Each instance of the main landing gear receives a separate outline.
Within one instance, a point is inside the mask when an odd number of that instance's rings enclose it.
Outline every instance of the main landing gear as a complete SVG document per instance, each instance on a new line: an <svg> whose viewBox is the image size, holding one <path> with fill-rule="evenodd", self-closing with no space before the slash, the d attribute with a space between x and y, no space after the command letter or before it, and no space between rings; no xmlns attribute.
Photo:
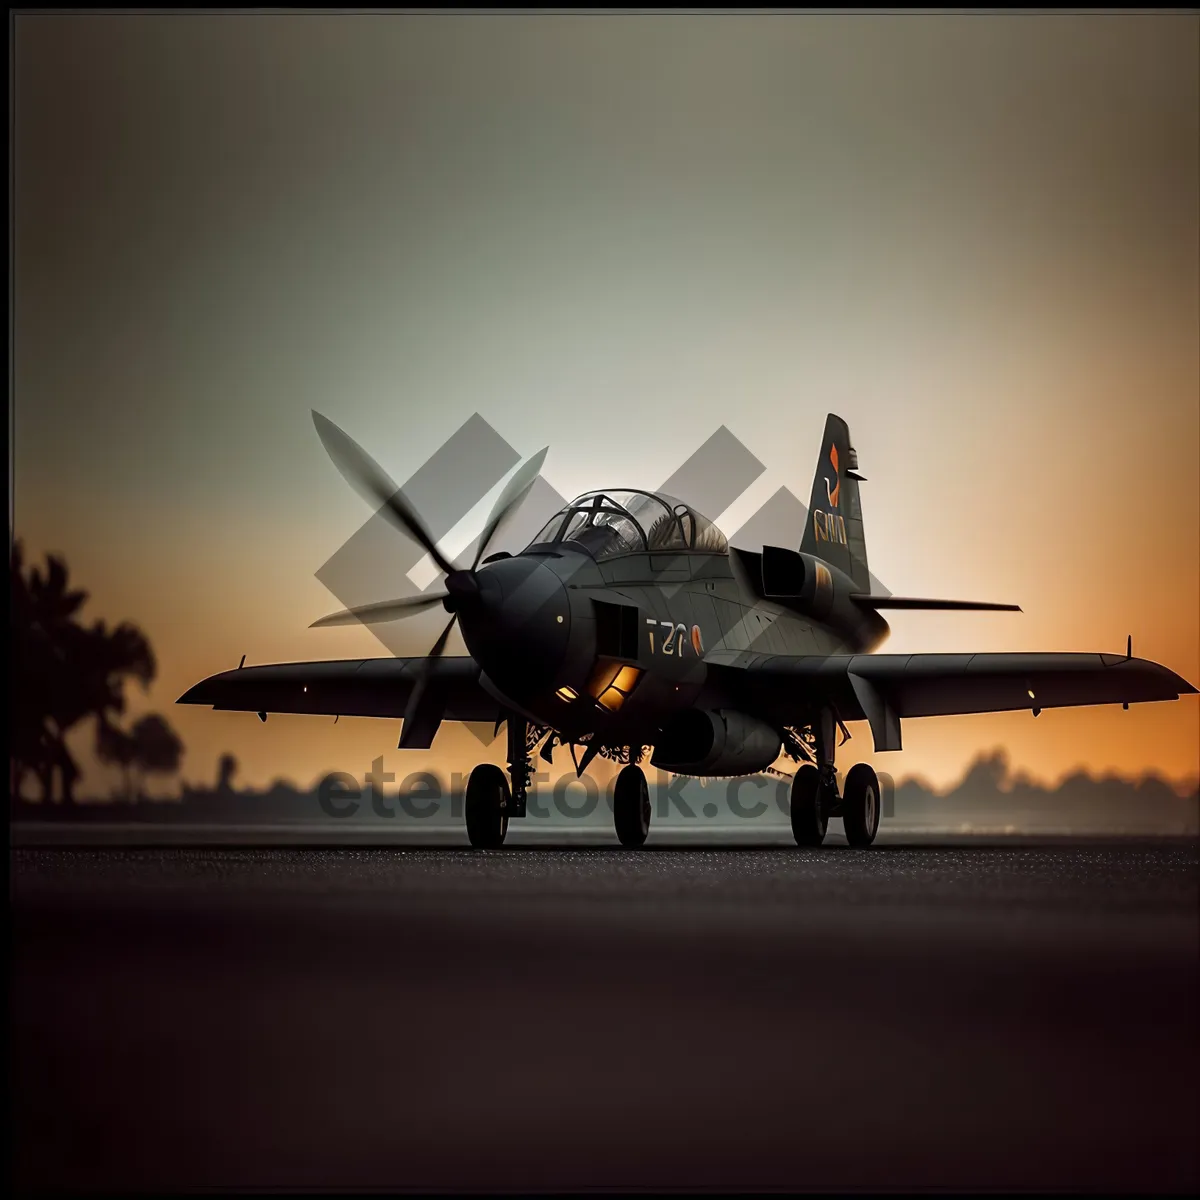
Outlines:
<svg viewBox="0 0 1200 1200"><path fill-rule="evenodd" d="M876 772L868 764L860 763L851 768L846 778L842 794L839 799L835 778L824 783L818 767L808 764L799 768L793 779L791 794L791 825L797 845L812 847L822 845L827 829L828 817L839 816L843 819L845 835L850 846L861 848L871 846L877 834L880 816L880 788Z"/></svg>
<svg viewBox="0 0 1200 1200"><path fill-rule="evenodd" d="M794 776L791 791L791 826L796 843L801 846L814 847L821 845L825 837L829 816L842 817L848 845L858 848L870 847L877 834L881 810L879 781L874 769L867 764L855 764L847 774L842 794L838 796L837 773L834 764L834 718L826 710L820 721L817 739L817 765L802 765Z"/></svg>
<svg viewBox="0 0 1200 1200"><path fill-rule="evenodd" d="M790 810L793 835L798 846L815 847L821 845L826 833L829 810L832 806L828 786L823 780L819 768L810 764L805 764L798 769L792 780ZM832 796L836 800L836 790Z"/></svg>
<svg viewBox="0 0 1200 1200"><path fill-rule="evenodd" d="M866 847L872 844L877 833L880 816L880 786L875 770L867 764L860 763L852 767L847 776L841 804L841 814L848 843L853 847Z"/></svg>

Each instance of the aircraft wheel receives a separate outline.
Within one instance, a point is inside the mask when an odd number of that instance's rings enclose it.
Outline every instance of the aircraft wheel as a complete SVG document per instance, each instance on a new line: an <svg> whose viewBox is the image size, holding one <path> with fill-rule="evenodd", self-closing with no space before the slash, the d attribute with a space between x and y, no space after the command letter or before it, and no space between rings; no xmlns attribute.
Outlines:
<svg viewBox="0 0 1200 1200"><path fill-rule="evenodd" d="M614 791L614 820L617 836L622 845L629 848L641 847L647 839L651 815L651 804L646 778L640 767L630 764L623 768L617 778Z"/></svg>
<svg viewBox="0 0 1200 1200"><path fill-rule="evenodd" d="M854 847L866 847L872 844L878 830L880 815L880 788L878 778L873 768L861 762L850 769L843 788L842 808L845 834L849 844Z"/></svg>
<svg viewBox="0 0 1200 1200"><path fill-rule="evenodd" d="M468 837L472 847L498 849L503 843L508 829L508 809L511 796L509 784L504 771L494 764L482 764L473 769L468 780L465 797L465 814Z"/></svg>
<svg viewBox="0 0 1200 1200"><path fill-rule="evenodd" d="M825 837L827 825L827 811L819 769L809 763L800 767L793 777L790 803L792 831L797 845L814 847L821 845Z"/></svg>

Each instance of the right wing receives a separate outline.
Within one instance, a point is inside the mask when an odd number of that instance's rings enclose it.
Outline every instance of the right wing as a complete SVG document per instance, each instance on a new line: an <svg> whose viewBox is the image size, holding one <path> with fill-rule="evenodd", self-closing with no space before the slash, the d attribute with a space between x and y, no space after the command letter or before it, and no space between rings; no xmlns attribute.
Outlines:
<svg viewBox="0 0 1200 1200"><path fill-rule="evenodd" d="M1197 689L1169 669L1151 661L1111 654L1042 653L786 656L720 651L706 655L706 661L734 702L781 725L801 722L822 704L833 702L843 720L867 719L871 724L877 749L899 749L899 718L1172 700Z"/></svg>

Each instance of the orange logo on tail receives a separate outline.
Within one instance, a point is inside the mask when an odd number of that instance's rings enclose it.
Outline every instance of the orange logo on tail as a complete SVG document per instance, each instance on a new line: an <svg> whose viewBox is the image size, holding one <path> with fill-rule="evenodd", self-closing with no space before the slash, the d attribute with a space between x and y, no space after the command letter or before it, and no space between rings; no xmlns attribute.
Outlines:
<svg viewBox="0 0 1200 1200"><path fill-rule="evenodd" d="M840 489L840 479L838 453L835 444L831 444L829 457L835 473L835 482L831 491L829 479L825 478L828 499L830 507L837 508Z"/></svg>

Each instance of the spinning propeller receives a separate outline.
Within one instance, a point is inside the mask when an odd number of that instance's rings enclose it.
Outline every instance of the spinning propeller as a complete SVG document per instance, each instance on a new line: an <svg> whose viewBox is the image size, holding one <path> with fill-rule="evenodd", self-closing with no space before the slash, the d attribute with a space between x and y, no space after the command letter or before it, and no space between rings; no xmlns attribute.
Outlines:
<svg viewBox="0 0 1200 1200"><path fill-rule="evenodd" d="M464 570L445 557L400 488L366 452L332 421L313 410L315 428L329 456L344 478L365 500L421 545L445 575L445 591L364 605L334 613L312 623L313 628L361 623L374 624L397 620L442 603L453 614L421 665L405 711L400 747L428 745L441 718L422 704L435 660L441 657L462 605L479 594L477 571L489 544L503 521L520 505L537 478L549 447L543 449L516 471L497 500L485 526L472 565Z"/></svg>

